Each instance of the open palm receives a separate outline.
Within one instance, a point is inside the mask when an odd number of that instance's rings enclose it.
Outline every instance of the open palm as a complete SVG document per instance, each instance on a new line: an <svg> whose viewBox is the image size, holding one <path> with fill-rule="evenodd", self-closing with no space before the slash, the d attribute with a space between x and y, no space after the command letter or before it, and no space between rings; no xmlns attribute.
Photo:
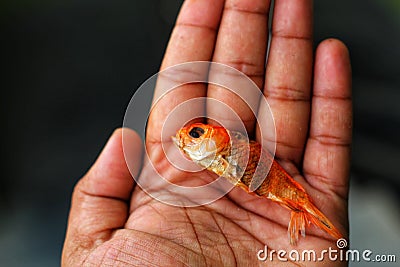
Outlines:
<svg viewBox="0 0 400 267"><path fill-rule="evenodd" d="M198 1L185 1L170 40L161 69L181 63L192 61L212 61L227 64L245 73L264 93L272 110L276 126L276 156L288 172L303 185L315 203L342 233L347 237L347 203L351 132L351 79L349 57L346 47L338 40L327 40L320 44L314 57L312 39L312 1L298 0L275 0L272 36L267 65L265 61L267 50L269 1L202 0ZM117 130L90 171L77 185L74 193L66 239L63 252L63 265L72 266L80 264L107 265L201 266L206 265L227 265L252 266L263 263L257 259L257 253L267 245L268 250L314 250L318 252L331 246L335 249L335 241L322 231L313 227L308 228L306 237L300 239L296 246L290 246L287 234L287 226L290 218L289 211L270 201L250 195L238 188L234 188L229 194L210 204L192 208L174 207L155 200L134 183L125 161L122 149L122 130ZM161 101L151 114L147 130L146 149L150 160L160 174L177 183L189 184L193 181L210 181L216 177L206 172L190 174L176 169L165 156L161 143L160 132L168 115L179 103L198 97L210 97L226 103L239 115L251 137L260 138L262 132L256 131L254 115L238 97L214 85L191 84L175 90ZM129 140L133 170L140 173L139 179L151 179L150 162L146 159L141 163L141 146L139 137L132 131L124 130L124 138ZM285 266L294 265L340 265L344 262L330 262L327 256L323 262L281 262L275 254L274 260L267 263ZM235 128L231 118L221 115L217 107L207 106L207 115Z"/></svg>

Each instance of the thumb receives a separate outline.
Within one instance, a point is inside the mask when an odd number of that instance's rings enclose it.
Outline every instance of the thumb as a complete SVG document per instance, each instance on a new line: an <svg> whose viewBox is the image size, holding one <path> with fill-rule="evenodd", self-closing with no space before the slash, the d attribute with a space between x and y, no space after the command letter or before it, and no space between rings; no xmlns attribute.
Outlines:
<svg viewBox="0 0 400 267"><path fill-rule="evenodd" d="M135 172L134 175L138 174L141 164L141 155L142 147L140 138L137 133L129 129L126 128L122 129L118 129L113 133L97 160L85 176L79 181L74 190L70 212L67 232L63 250L63 262L73 258L80 258L79 255L70 255L78 253L82 254L109 239L113 230L123 227L127 219L129 209L128 205L134 185L134 181L127 166L124 155L124 151L129 153L130 164L131 170Z"/></svg>

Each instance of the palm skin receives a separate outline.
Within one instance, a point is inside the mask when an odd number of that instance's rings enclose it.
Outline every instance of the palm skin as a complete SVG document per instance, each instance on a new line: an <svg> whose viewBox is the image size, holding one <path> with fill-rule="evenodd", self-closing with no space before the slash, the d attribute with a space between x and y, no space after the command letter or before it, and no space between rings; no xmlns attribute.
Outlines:
<svg viewBox="0 0 400 267"><path fill-rule="evenodd" d="M264 1L202 1L185 1L165 55L161 69L183 62L198 60L211 60L228 64L244 72L259 86L268 100L275 118L277 130L277 146L276 155L286 170L303 185L317 206L347 238L347 202L351 130L351 79L349 57L346 47L338 40L327 40L320 44L314 56L312 50L312 1L276 1L272 29L273 34L268 63L265 69L265 61L269 4ZM267 244L269 250L313 249L318 252L329 247L336 248L335 241L322 231L313 227L307 228L307 236L300 239L296 246L290 246L287 234L287 226L290 218L289 211L271 201L250 195L236 187L227 195L208 205L191 208L176 207L164 204L147 195L140 187L136 186L125 162L122 145L122 130L116 130L96 162L76 187L74 192L62 260L63 266L89 265L178 266L182 265L199 266L211 265L216 266L252 266L265 264L257 259L257 252ZM161 174L176 183L188 183L192 180L210 181L216 177L204 171L190 175L173 167L165 156L161 144L160 131L167 113L174 108L175 102L165 99L150 116L146 146L151 161ZM234 96L223 93L216 87L198 85L192 90L175 90L171 97L183 101L198 96L209 96L225 102L239 112L250 134L260 139L260 132L254 131L255 120ZM149 179L149 161L141 162L142 150L139 137L132 131L124 129L124 137L130 140L135 176L141 170L139 179ZM269 265L288 266L294 265L321 266L345 265L344 261L331 262L327 257L321 262L282 262L275 258ZM217 114L218 110L210 108L207 114Z"/></svg>

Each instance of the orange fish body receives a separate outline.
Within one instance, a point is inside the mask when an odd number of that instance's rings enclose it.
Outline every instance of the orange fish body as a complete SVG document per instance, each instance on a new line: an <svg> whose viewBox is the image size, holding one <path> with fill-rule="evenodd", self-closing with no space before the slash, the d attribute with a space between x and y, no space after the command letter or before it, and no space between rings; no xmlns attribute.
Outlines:
<svg viewBox="0 0 400 267"><path fill-rule="evenodd" d="M294 180L280 165L273 157L270 153L263 150L260 144L254 141L250 141L241 133L227 130L219 126L213 126L200 123L195 123L179 130L173 139L179 149L193 161L213 172L227 179L236 186L239 186L248 192L252 192L261 197L265 197L280 204L285 207L291 210L291 217L288 228L290 243L295 244L298 240L300 234L305 237L305 229L311 222L337 239L343 237L335 227L317 207L312 202L309 196L301 185ZM254 187L254 181L256 181L257 186L254 191L249 189Z"/></svg>

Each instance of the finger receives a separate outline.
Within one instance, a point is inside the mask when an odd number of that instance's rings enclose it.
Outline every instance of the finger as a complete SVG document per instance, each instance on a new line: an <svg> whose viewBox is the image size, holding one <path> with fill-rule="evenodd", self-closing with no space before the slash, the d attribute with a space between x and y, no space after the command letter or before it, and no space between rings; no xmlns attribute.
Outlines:
<svg viewBox="0 0 400 267"><path fill-rule="evenodd" d="M223 15L218 33L217 41L213 58L213 62L223 63L232 67L240 71L245 74L261 89L264 81L266 52L267 48L268 24L268 17L270 1L260 0L247 0L243 1L235 0L226 0ZM207 96L221 101L228 105L241 118L250 134L253 130L255 121L255 116L252 111L240 96L220 86L209 84ZM221 107L212 103L207 105L207 117L215 119L232 129L238 129L237 122L233 121L234 117L227 114L221 110ZM255 109L256 113L260 94L253 94L246 88L240 88L247 97L246 98ZM227 72L217 75L226 75L225 79L241 87L241 78L235 75L231 76Z"/></svg>
<svg viewBox="0 0 400 267"><path fill-rule="evenodd" d="M160 131L164 125L165 120L174 108L181 103L196 97L204 97L206 94L206 85L201 83L189 84L181 86L184 83L191 80L206 80L208 69L204 68L204 64L195 69L191 66L174 69L167 69L167 68L184 62L201 61L210 61L214 50L215 40L223 6L223 0L209 0L199 1L189 0L184 2L171 36L163 61L158 79L154 97L154 106L149 121L147 135L147 141L154 142L158 142L161 140ZM176 121L181 121L185 118L195 117L200 115L204 115L204 104L197 103L185 112L176 115ZM180 86L164 96L165 91Z"/></svg>
<svg viewBox="0 0 400 267"><path fill-rule="evenodd" d="M307 142L303 167L304 174L308 182L316 188L323 192L334 192L346 198L348 189L348 182L350 163L350 150L352 126L351 80L351 71L349 55L348 51L344 44L337 40L331 40L323 41L319 46L316 53L314 88L312 102L312 109L310 129L310 135Z"/></svg>
<svg viewBox="0 0 400 267"><path fill-rule="evenodd" d="M276 0L275 3L272 30L272 37L266 73L266 79L264 92L272 111L276 127L276 154L278 158L292 161L298 164L302 157L304 145L308 129L310 106L309 102L312 73L312 19L313 13L311 0L296 0L288 1ZM274 132L263 130L263 138L267 142L274 142ZM260 120L263 121L263 115L266 111L260 109L259 114Z"/></svg>
<svg viewBox="0 0 400 267"><path fill-rule="evenodd" d="M161 69L164 69L173 65L190 61L201 60L210 60L214 49L216 35L222 11L224 1L220 0L206 0L200 1L188 0L184 2L179 14L168 45L163 61Z"/></svg>
<svg viewBox="0 0 400 267"><path fill-rule="evenodd" d="M83 250L89 250L99 242L103 242L109 238L111 234L111 230L123 227L126 221L128 214L128 203L134 185L134 181L125 162L122 144L122 129L114 131L99 157L87 174L80 180L74 190L69 218L68 227L63 254L63 260L67 260L72 257L67 253L84 253ZM135 164L132 164L136 173L140 170L141 162L141 151L142 147L140 138L136 133L128 129L124 129L124 149L131 151L135 151L136 158L133 158L133 152L131 155L132 160L135 159Z"/></svg>

